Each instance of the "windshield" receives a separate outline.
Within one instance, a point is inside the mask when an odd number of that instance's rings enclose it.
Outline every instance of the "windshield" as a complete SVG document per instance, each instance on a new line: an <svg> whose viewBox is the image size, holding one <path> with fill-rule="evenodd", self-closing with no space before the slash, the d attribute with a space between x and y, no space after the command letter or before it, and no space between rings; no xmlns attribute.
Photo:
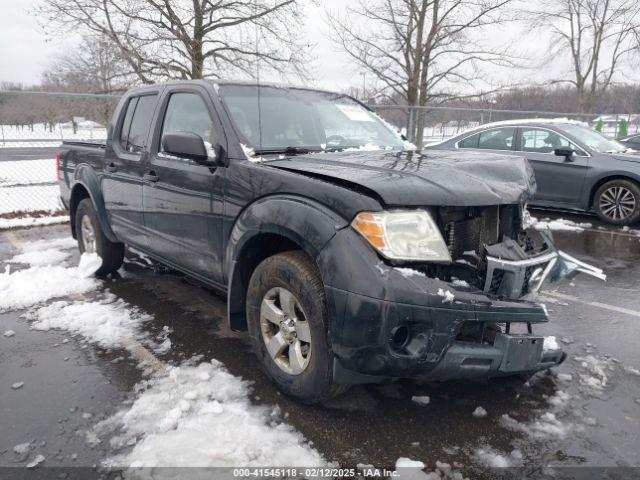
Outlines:
<svg viewBox="0 0 640 480"><path fill-rule="evenodd" d="M577 140L596 152L605 153L620 153L626 151L628 148L616 141L607 138L598 132L582 126L576 125L562 125L562 129L574 136Z"/></svg>
<svg viewBox="0 0 640 480"><path fill-rule="evenodd" d="M305 149L314 150L356 148L366 146L373 146L381 148L402 148L404 143L400 136L387 127L379 118L357 102L345 95L291 88L287 89L269 86L242 85L220 85L219 93L243 142L257 151L271 150L292 151Z"/></svg>

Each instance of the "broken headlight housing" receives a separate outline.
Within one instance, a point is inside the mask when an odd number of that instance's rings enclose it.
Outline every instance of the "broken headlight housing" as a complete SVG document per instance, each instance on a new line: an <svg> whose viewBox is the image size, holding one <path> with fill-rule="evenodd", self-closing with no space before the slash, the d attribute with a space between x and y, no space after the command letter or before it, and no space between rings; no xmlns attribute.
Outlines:
<svg viewBox="0 0 640 480"><path fill-rule="evenodd" d="M386 258L394 260L442 262L451 262L451 257L438 226L426 210L399 210L397 211L369 212L362 212L355 217L351 225L357 231L379 252Z"/></svg>

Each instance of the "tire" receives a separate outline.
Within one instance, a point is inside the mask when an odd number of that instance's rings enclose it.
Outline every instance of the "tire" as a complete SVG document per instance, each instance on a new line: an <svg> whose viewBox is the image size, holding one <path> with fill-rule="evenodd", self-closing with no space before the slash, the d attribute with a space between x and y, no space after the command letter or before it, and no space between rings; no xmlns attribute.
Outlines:
<svg viewBox="0 0 640 480"><path fill-rule="evenodd" d="M122 266L125 251L123 243L114 243L107 239L103 232L92 203L89 198L85 198L78 205L75 216L75 228L80 254L96 252L101 258L103 262L94 274L101 276L116 272ZM93 240L90 239L92 234Z"/></svg>
<svg viewBox="0 0 640 480"><path fill-rule="evenodd" d="M347 386L333 384L333 354L327 338L327 314L324 287L317 268L308 256L302 251L290 251L267 258L255 269L249 283L246 302L247 322L255 353L264 371L283 393L303 403L310 404L321 403L345 391ZM272 342L272 355L267 347L267 340ZM292 361L292 348L294 353Z"/></svg>
<svg viewBox="0 0 640 480"><path fill-rule="evenodd" d="M601 220L608 223L618 225L630 225L640 220L640 187L632 181L619 179L608 182L602 185L596 192L594 196L593 206L596 213Z"/></svg>

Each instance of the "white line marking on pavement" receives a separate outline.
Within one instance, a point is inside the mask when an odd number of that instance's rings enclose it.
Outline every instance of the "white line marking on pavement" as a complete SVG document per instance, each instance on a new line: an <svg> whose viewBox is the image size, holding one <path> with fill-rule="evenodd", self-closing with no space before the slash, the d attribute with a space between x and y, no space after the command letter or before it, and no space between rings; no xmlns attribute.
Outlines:
<svg viewBox="0 0 640 480"><path fill-rule="evenodd" d="M561 299L580 303L591 306L621 313L637 317L640 317L640 312L633 310L620 307L599 302L586 301L574 296L551 291L543 291L542 294Z"/></svg>

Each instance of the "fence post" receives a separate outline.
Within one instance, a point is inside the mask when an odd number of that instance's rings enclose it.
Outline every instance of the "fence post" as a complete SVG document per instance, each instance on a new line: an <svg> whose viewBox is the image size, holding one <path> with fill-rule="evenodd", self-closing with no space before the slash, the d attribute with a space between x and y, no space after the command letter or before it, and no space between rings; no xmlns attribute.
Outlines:
<svg viewBox="0 0 640 480"><path fill-rule="evenodd" d="M413 127L414 123L414 108L413 106L409 106L408 118L407 129L407 137L410 142L414 142L415 138L414 137Z"/></svg>

